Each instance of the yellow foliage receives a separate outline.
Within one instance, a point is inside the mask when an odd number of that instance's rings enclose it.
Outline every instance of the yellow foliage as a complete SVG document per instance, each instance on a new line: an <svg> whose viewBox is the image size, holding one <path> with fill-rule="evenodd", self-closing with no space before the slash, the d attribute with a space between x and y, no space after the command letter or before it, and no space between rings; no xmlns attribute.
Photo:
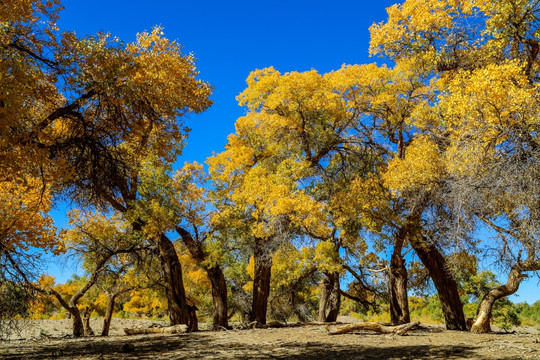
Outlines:
<svg viewBox="0 0 540 360"><path fill-rule="evenodd" d="M167 300L165 296L160 296L160 294L154 290L148 289L132 291L130 298L123 306L123 310L124 312L136 314L140 316L142 315L151 316L157 316L165 314L168 308Z"/></svg>
<svg viewBox="0 0 540 360"><path fill-rule="evenodd" d="M383 180L388 187L397 193L403 192L419 186L429 189L435 186L438 179L442 177L445 173L444 163L437 145L433 143L430 139L424 136L420 136L415 138L411 145L406 148L405 159L395 158L389 163L387 172L383 174Z"/></svg>
<svg viewBox="0 0 540 360"><path fill-rule="evenodd" d="M0 187L0 232L2 235L2 246L5 251L21 250L26 251L31 247L38 248L58 254L64 250L59 240L56 235L56 230L53 225L53 220L48 213L51 206L51 194L38 179L32 178L24 178L11 181L4 181Z"/></svg>

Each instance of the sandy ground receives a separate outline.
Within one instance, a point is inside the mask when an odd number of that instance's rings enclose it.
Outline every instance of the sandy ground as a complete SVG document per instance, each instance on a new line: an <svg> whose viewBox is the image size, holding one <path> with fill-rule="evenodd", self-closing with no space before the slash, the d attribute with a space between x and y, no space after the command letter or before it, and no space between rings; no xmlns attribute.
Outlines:
<svg viewBox="0 0 540 360"><path fill-rule="evenodd" d="M8 337L9 340L37 339L48 338L55 338L69 336L72 332L72 320L68 319L63 319L59 320L25 320L19 322L20 331L11 333ZM124 327L150 326L156 324L167 326L169 322L160 321L113 318L111 324L109 333L111 336L124 335ZM100 334L103 326L103 318L91 318L90 325L96 334Z"/></svg>
<svg viewBox="0 0 540 360"><path fill-rule="evenodd" d="M32 322L24 335L34 334L32 339L20 339L0 342L0 359L93 359L239 359L341 359L345 360L360 359L391 359L395 360L434 359L540 359L540 333L538 328L525 329L527 333L506 334L502 333L476 335L464 332L447 331L439 326L424 326L403 336L385 335L368 332L330 336L323 326L312 326L278 329L234 330L217 332L207 331L176 335L150 335L130 336L120 335L124 326L150 325L156 321L114 319L110 337L93 337L77 339L67 338L56 338L48 335L62 336L69 332L70 320L43 320ZM101 330L101 320L95 320L94 330ZM346 321L355 321L349 318L340 318Z"/></svg>

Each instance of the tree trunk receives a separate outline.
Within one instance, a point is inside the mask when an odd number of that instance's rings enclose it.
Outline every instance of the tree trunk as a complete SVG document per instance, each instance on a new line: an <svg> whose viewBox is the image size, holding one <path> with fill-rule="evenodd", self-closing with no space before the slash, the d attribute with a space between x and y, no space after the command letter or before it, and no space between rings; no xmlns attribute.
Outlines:
<svg viewBox="0 0 540 360"><path fill-rule="evenodd" d="M90 320L92 311L87 305L83 314L83 318L84 322L83 321L84 335L87 336L93 336L95 335L93 330L90 325Z"/></svg>
<svg viewBox="0 0 540 360"><path fill-rule="evenodd" d="M178 258L176 251L173 244L166 236L162 234L159 239L158 244L159 254L163 272L165 277L166 291L169 313L170 325L184 324L188 323L187 305L184 285L183 281L181 265Z"/></svg>
<svg viewBox="0 0 540 360"><path fill-rule="evenodd" d="M407 285L408 280L407 271L401 254L394 253L391 259L389 275L390 295L390 308L391 324L396 325L410 323L410 317L408 300Z"/></svg>
<svg viewBox="0 0 540 360"><path fill-rule="evenodd" d="M115 304L116 296L114 295L108 295L107 298L107 306L105 315L104 319L103 328L101 334L101 336L108 336L109 334L110 327Z"/></svg>
<svg viewBox="0 0 540 360"><path fill-rule="evenodd" d="M227 286L223 272L219 265L216 265L212 267L205 266L204 263L207 257L203 250L201 242L195 241L188 231L180 227L176 227L176 231L181 237L193 258L201 268L205 269L212 286L213 310L213 330L220 330L220 328L228 328L228 314L227 291Z"/></svg>
<svg viewBox="0 0 540 360"><path fill-rule="evenodd" d="M478 308L476 318L471 327L470 331L474 333L487 333L491 332L490 321L492 314L492 308L494 304L498 299L514 294L518 289L521 282L524 277L522 274L522 270L519 264L513 266L511 270L506 284L490 290L483 298Z"/></svg>
<svg viewBox="0 0 540 360"><path fill-rule="evenodd" d="M73 334L74 337L82 337L84 334L84 327L82 319L79 310L76 306L73 306L68 308L68 309L72 316Z"/></svg>
<svg viewBox="0 0 540 360"><path fill-rule="evenodd" d="M323 280L321 286L322 286L321 297L319 304L319 312L318 321L323 322L335 322L339 313L341 298L339 277L339 273L325 273L326 276Z"/></svg>
<svg viewBox="0 0 540 360"><path fill-rule="evenodd" d="M408 226L404 226L399 231L396 236L393 252L390 263L389 276L390 308L391 324L396 325L410 323L410 317L408 299L408 274L402 254L403 245L408 231Z"/></svg>
<svg viewBox="0 0 540 360"><path fill-rule="evenodd" d="M223 272L218 265L207 270L207 274L211 282L212 287L213 309L213 330L219 330L222 328L228 329L228 314L227 291L227 286Z"/></svg>
<svg viewBox="0 0 540 360"><path fill-rule="evenodd" d="M266 324L266 317L270 287L272 261L270 252L266 245L265 240L257 238L255 239L254 262L253 300L252 307L251 321L256 321L260 324Z"/></svg>
<svg viewBox="0 0 540 360"><path fill-rule="evenodd" d="M465 318L463 310L463 305L459 296L457 284L453 276L448 270L447 264L443 256L433 244L428 244L427 241L416 240L411 242L415 251L428 271L433 282L437 290L445 320L447 330L460 330L465 331L467 330Z"/></svg>

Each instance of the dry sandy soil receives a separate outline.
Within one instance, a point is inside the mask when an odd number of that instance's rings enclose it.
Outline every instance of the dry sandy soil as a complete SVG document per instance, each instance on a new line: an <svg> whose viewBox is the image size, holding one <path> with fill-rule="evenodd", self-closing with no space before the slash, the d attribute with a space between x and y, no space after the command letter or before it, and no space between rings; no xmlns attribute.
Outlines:
<svg viewBox="0 0 540 360"><path fill-rule="evenodd" d="M47 359L190 359L339 359L347 360L358 359L504 359L540 359L540 337L538 328L525 329L528 333L507 334L499 333L478 335L453 331L447 331L438 326L424 326L410 332L405 336L385 335L368 332L330 336L323 326L309 326L293 328L273 329L237 330L214 332L204 330L197 333L174 335L146 335L128 336L122 335L124 326L150 325L158 322L136 320L114 319L111 331L112 336L75 339L58 337L69 332L70 320L43 320L32 322L22 334L27 339L15 339L18 335L12 335L12 340L0 342L0 359L18 359L22 360ZM94 330L101 330L101 321L95 320L92 324ZM343 322L356 321L350 318L341 318Z"/></svg>

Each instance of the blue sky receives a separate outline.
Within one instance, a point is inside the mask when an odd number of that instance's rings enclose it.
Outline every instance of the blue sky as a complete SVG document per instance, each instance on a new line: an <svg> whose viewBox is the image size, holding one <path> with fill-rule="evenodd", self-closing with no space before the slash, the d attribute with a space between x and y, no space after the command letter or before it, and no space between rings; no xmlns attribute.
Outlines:
<svg viewBox="0 0 540 360"><path fill-rule="evenodd" d="M185 1L155 0L151 1L97 0L89 1L65 0L58 24L62 30L74 30L79 35L95 34L100 31L108 32L126 42L134 41L136 33L150 30L157 25L163 26L166 37L178 40L184 47L185 51L194 53L200 73L200 78L209 82L214 86L213 105L206 113L190 116L185 122L192 130L181 161L203 161L214 152L222 151L227 140L227 135L234 132L234 121L246 111L237 105L235 98L246 86L245 81L250 72L256 69L273 66L280 72L315 70L326 72L340 68L344 64L380 62L379 58L370 58L368 53L369 41L369 28L372 24L386 19L386 8L397 0L360 1L356 0L340 1L274 1L270 2L248 1ZM518 301L533 302L540 299L537 279L528 281L520 290ZM73 264L62 266L51 264L48 271L60 281L65 281L77 268ZM59 225L64 224L63 209L57 209L55 216Z"/></svg>

